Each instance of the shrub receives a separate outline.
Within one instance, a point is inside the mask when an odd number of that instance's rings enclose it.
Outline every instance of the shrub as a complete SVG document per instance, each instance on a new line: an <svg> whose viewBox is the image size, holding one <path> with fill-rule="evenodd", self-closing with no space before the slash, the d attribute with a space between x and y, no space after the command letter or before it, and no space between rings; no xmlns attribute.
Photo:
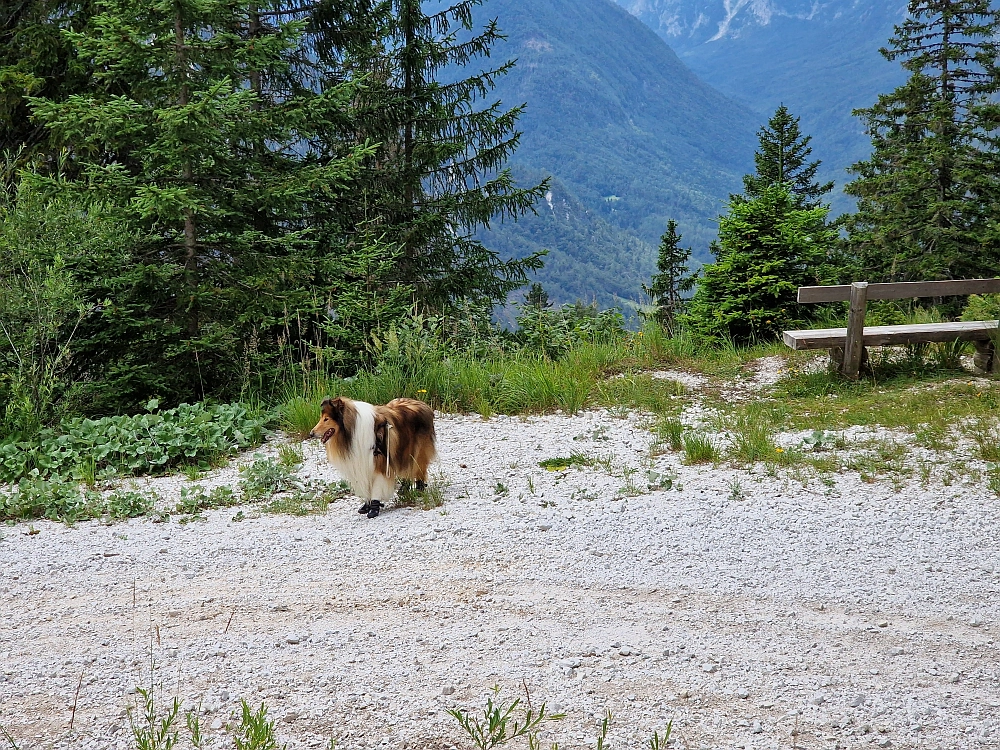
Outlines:
<svg viewBox="0 0 1000 750"><path fill-rule="evenodd" d="M993 320L1000 319L1000 295L996 294L988 295L970 295L965 308L961 316L961 320L966 321Z"/></svg>
<svg viewBox="0 0 1000 750"><path fill-rule="evenodd" d="M542 353L551 358L558 358L582 342L595 342L620 336L624 330L624 319L617 307L600 311L595 303L587 305L579 301L573 304L565 304L558 308L551 308L541 304L527 304L521 308L517 317L517 338L528 348Z"/></svg>
<svg viewBox="0 0 1000 750"><path fill-rule="evenodd" d="M8 440L0 444L0 481L15 482L29 476L74 478L83 479L85 474L103 478L119 475L138 475L162 472L181 463L212 461L258 444L262 439L263 418L252 414L242 405L183 404L167 411L155 411L157 404L153 400L148 414L108 417L97 420L77 418L63 421L58 430L46 429L30 440Z"/></svg>
<svg viewBox="0 0 1000 750"><path fill-rule="evenodd" d="M0 435L18 432L30 437L43 426L54 422L79 367L77 360L83 340L82 332L88 322L99 315L105 296L88 294L79 263L115 256L135 238L101 206L93 206L88 210L68 199L46 199L23 182L14 196L0 195Z"/></svg>

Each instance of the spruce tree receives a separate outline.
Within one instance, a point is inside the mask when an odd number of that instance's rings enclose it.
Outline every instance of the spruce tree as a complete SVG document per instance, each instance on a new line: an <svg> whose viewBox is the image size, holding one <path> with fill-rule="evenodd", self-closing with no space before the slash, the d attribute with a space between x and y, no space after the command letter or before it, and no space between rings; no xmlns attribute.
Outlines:
<svg viewBox="0 0 1000 750"><path fill-rule="evenodd" d="M908 18L896 30L882 54L889 61L900 61L910 78L890 94L881 95L874 106L854 112L862 119L874 145L871 158L850 167L855 179L844 190L858 199L858 210L848 221L848 245L860 276L873 281L926 280L996 275L1000 270L1000 252L994 219L998 206L998 140L1000 80L998 68L1000 17L987 0L910 0Z"/></svg>
<svg viewBox="0 0 1000 750"><path fill-rule="evenodd" d="M264 34L253 28L263 6L216 0L103 0L84 32L68 33L82 59L95 70L92 89L63 99L31 98L34 116L74 155L76 179L40 179L41 187L112 204L143 237L130 256L110 268L95 268L91 259L79 258L72 271L87 278L92 298L111 300L101 316L89 318L80 338L86 342L75 360L88 382L103 383L98 396L116 387L127 404L157 394L172 400L233 393L240 370L250 367L248 351L278 352L280 342L290 342L289 320L321 314L327 301L311 287L336 238L326 237L324 246L310 225L313 214L341 191L366 150L353 145L319 159L305 146L344 111L351 88L342 85L320 92L285 89L290 64L301 46L302 23L277 21ZM351 275L354 287L374 287L380 296L392 295L378 280L378 269L350 262L365 257L365 247L358 247L337 262L337 272Z"/></svg>
<svg viewBox="0 0 1000 750"><path fill-rule="evenodd" d="M720 220L718 245L712 243L716 261L702 268L695 293L682 320L691 329L709 339L727 338L741 344L773 340L786 328L808 322L809 311L795 304L798 286L829 283L837 270L830 258L837 239L837 231L826 223L828 207L802 208L786 183L765 187L758 197L740 199L730 204L730 212Z"/></svg>
<svg viewBox="0 0 1000 750"><path fill-rule="evenodd" d="M64 30L83 31L95 11L91 0L22 0L22 2L0 2L0 152L16 157L19 164L27 163L36 154L49 147L47 129L32 120L27 97L40 96L60 101L70 94L83 92L89 82L90 69L76 57L73 43L64 34Z"/></svg>
<svg viewBox="0 0 1000 750"><path fill-rule="evenodd" d="M530 285L528 292L524 294L525 306L539 310L550 309L552 305L548 294L540 283L535 282Z"/></svg>
<svg viewBox="0 0 1000 750"><path fill-rule="evenodd" d="M504 165L521 137L515 126L522 107L506 109L488 98L496 78L510 71L512 61L446 83L441 78L476 65L502 36L494 20L477 33L473 33L472 11L482 0L464 0L429 14L420 0L346 0L319 5L312 19L317 56L331 68L364 82L353 102L351 121L333 138L378 144L375 152L364 160L354 191L338 201L330 216L347 230L362 222L401 250L395 275L413 285L415 303L444 311L462 298L498 302L527 281L527 271L542 267L539 255L505 261L475 237L476 231L496 220L514 219L531 209L544 192L545 184L527 188L518 187Z"/></svg>
<svg viewBox="0 0 1000 750"><path fill-rule="evenodd" d="M819 207L823 197L834 188L833 181L822 184L816 182L815 175L821 163L819 160L807 161L812 151L810 146L811 136L802 136L799 126L800 118L793 117L785 106L781 104L765 126L758 131L760 149L755 154L756 172L743 178L746 197L754 198L760 196L764 188L781 184L788 184L800 207L808 209Z"/></svg>
<svg viewBox="0 0 1000 750"><path fill-rule="evenodd" d="M681 235L677 233L677 222L669 219L666 232L662 235L658 253L657 268L658 273L654 274L649 286L643 284L643 290L650 298L655 310L652 316L659 324L669 331L673 331L684 304L683 293L690 290L694 285L696 277L689 274L688 264L692 250L680 248Z"/></svg>

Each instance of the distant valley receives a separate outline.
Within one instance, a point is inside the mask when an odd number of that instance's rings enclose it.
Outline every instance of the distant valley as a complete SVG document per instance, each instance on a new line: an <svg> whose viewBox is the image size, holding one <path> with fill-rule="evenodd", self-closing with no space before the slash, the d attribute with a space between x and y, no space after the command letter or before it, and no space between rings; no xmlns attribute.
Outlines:
<svg viewBox="0 0 1000 750"><path fill-rule="evenodd" d="M518 58L514 72L499 81L495 94L507 105L529 104L519 126L525 135L511 165L523 182L553 176L551 194L538 207L539 216L494 227L487 241L502 252L519 255L545 247L551 253L539 278L557 301L592 300L608 305L641 298L640 284L654 272L655 247L670 217L678 220L685 242L699 249L701 258L716 232L715 222L730 192L740 189L741 175L751 167L758 117L699 80L653 31L609 0L488 0L482 17L497 17L508 40L496 48L495 59Z"/></svg>
<svg viewBox="0 0 1000 750"><path fill-rule="evenodd" d="M766 117L782 102L802 120L803 131L814 136L814 155L824 161L823 178L835 180L840 187L847 179L845 167L868 156L870 143L852 109L871 105L878 97L903 81L900 65L885 61L878 52L907 13L905 0L650 0L616 0L660 35L702 80ZM845 210L851 204L835 195L834 209Z"/></svg>
<svg viewBox="0 0 1000 750"><path fill-rule="evenodd" d="M804 0L616 0L486 0L478 19L497 18L508 39L494 51L494 60L518 59L514 72L500 80L494 93L506 106L529 105L519 124L524 138L510 165L523 183L552 177L551 190L535 216L496 225L482 236L503 254L520 255L543 248L551 251L539 278L556 301L597 300L603 307L641 299L641 285L653 273L657 240L672 217L700 263L710 259L708 248L729 194L742 190L741 176L752 169L757 132L780 102L802 119L803 132L813 135L814 156L824 161L822 177L844 185L848 165L868 155L869 143L851 109L868 105L903 79L898 66L885 62L878 53L906 9L901 0L808 2ZM851 207L840 193L832 199L835 213Z"/></svg>

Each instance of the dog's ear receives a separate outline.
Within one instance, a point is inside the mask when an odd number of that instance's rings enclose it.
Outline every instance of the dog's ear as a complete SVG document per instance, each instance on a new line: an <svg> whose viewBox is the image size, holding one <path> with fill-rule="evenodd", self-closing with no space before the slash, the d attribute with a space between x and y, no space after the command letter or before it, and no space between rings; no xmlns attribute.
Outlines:
<svg viewBox="0 0 1000 750"><path fill-rule="evenodd" d="M342 416L345 406L343 398L339 397L335 398L326 397L321 404L321 413L325 416L333 419L339 416Z"/></svg>

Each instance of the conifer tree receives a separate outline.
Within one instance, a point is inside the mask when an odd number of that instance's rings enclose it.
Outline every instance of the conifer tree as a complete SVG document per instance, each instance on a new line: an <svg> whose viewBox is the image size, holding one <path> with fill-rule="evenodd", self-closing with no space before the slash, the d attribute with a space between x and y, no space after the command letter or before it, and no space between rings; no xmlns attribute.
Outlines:
<svg viewBox="0 0 1000 750"><path fill-rule="evenodd" d="M858 210L848 221L848 244L860 275L869 280L892 281L992 276L1000 271L1000 258L995 219L998 204L998 130L1000 115L996 102L1000 89L998 70L1000 17L987 0L910 0L908 18L896 30L882 54L889 61L899 61L910 76L901 87L880 97L872 107L856 111L872 140L872 157L850 167L856 178L844 189L858 199Z"/></svg>
<svg viewBox="0 0 1000 750"><path fill-rule="evenodd" d="M263 338L274 352L279 327L287 326L289 310L306 317L326 307L310 287L325 253L311 227L312 214L341 190L366 150L355 145L320 159L304 146L344 110L351 89L342 85L319 92L281 89L301 43L302 23L282 20L260 34L253 26L264 4L236 4L223 0L102 0L85 31L70 34L80 58L94 69L94 84L88 91L60 99L30 98L34 115L74 156L78 178L39 180L43 187L112 203L143 237L130 257L113 268L89 269L87 259L80 259L78 272L91 274L91 297L113 301L102 316L88 321L77 363L94 383L113 370L122 379L114 385L137 401L154 394L174 399L221 395L235 384L237 364L249 340ZM350 272L352 255L337 264L341 272Z"/></svg>
<svg viewBox="0 0 1000 750"><path fill-rule="evenodd" d="M20 157L19 162L23 164L34 154L48 146L46 129L40 124L31 120L27 96L41 96L55 100L83 91L89 82L89 68L75 56L74 44L62 33L66 30L83 31L94 12L92 0L22 0L22 2L0 2L0 152Z"/></svg>
<svg viewBox="0 0 1000 750"><path fill-rule="evenodd" d="M746 197L759 197L764 188L780 184L788 184L800 207L808 209L819 207L823 196L829 193L834 187L833 181L822 184L816 182L815 175L821 163L819 160L807 161L812 151L810 146L811 136L802 136L799 126L800 118L793 117L785 106L781 104L765 126L758 131L760 150L755 153L756 172L743 178Z"/></svg>
<svg viewBox="0 0 1000 750"><path fill-rule="evenodd" d="M553 307L548 294L540 283L535 282L530 285L528 292L524 294L525 306L539 310L543 310Z"/></svg>
<svg viewBox="0 0 1000 750"><path fill-rule="evenodd" d="M527 272L541 267L540 256L505 261L474 237L476 231L496 220L514 219L533 208L546 186L518 188L504 164L520 140L515 126L522 107L507 109L487 99L497 77L506 74L514 63L508 62L448 83L441 81L445 68L459 72L489 56L491 48L502 37L495 20L473 34L472 11L482 0L463 0L429 14L420 0L344 0L319 6L312 19L318 56L329 66L365 80L355 99L351 122L335 138L379 144L376 151L363 162L356 189L337 204L332 215L350 231L350 226L364 223L401 250L395 274L413 285L415 302L441 310L464 298L498 302L527 281Z"/></svg>
<svg viewBox="0 0 1000 750"><path fill-rule="evenodd" d="M688 264L692 250L680 248L681 235L677 233L677 222L671 219L668 223L666 232L662 235L658 253L657 273L653 275L650 286L643 284L643 290L650 298L655 310L652 316L658 323L669 331L673 331L684 304L683 293L693 288L696 277L689 274Z"/></svg>
<svg viewBox="0 0 1000 750"><path fill-rule="evenodd" d="M710 339L728 338L740 344L772 340L786 327L807 321L809 312L795 304L798 286L828 283L837 270L830 257L837 238L837 231L826 223L828 207L802 208L786 183L765 187L758 197L740 199L730 204L730 213L720 218L718 245L713 244L716 262L704 266L695 292L682 321L696 332Z"/></svg>

